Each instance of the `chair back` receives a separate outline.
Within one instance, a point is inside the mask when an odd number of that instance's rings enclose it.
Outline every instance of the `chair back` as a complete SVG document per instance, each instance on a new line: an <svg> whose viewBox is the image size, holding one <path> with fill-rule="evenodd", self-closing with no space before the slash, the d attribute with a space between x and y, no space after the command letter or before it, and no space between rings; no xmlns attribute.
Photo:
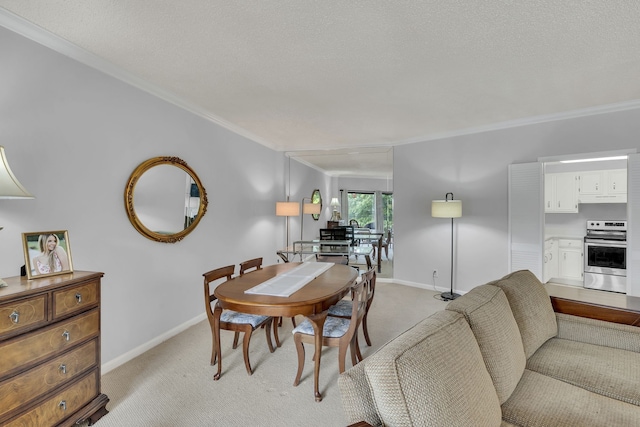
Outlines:
<svg viewBox="0 0 640 427"><path fill-rule="evenodd" d="M226 280L231 280L234 273L235 267L234 265L227 266L212 270L203 274L204 278L204 291L205 303L207 315L210 321L213 322L213 311L211 302L217 299L216 298L211 291L211 283L216 281L220 279L226 278Z"/></svg>
<svg viewBox="0 0 640 427"><path fill-rule="evenodd" d="M260 270L262 265L263 258L261 257L245 261L239 264L240 269L238 274L242 275L246 273L244 272L247 272L255 270Z"/></svg>
<svg viewBox="0 0 640 427"><path fill-rule="evenodd" d="M371 305L375 292L376 279L377 275L374 267L369 269L369 270L362 274L362 281L367 283L367 294L366 311L368 311Z"/></svg>
<svg viewBox="0 0 640 427"><path fill-rule="evenodd" d="M363 275L363 280L355 284L352 288L352 312L348 331L345 335L350 337L356 333L357 329L360 325L365 314L366 314L368 285L367 278Z"/></svg>

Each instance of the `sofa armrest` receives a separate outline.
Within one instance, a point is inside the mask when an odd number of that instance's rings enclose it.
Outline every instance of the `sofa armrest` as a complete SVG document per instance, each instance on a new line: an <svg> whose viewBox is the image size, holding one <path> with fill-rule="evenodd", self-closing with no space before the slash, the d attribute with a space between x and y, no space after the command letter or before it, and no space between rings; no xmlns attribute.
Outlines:
<svg viewBox="0 0 640 427"><path fill-rule="evenodd" d="M560 313L556 313L556 317L558 325L558 333L557 338L616 348L640 353L640 327L626 325Z"/></svg>

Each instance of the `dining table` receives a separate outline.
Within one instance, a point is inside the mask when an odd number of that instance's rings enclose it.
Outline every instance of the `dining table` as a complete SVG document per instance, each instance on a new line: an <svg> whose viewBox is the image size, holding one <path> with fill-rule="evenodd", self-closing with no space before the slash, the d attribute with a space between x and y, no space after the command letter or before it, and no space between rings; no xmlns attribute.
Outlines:
<svg viewBox="0 0 640 427"><path fill-rule="evenodd" d="M314 356L314 393L316 401L322 401L322 395L319 390L319 378L322 344L323 329L329 308L349 293L358 275L357 270L347 265L335 264L326 265L322 272L315 277L308 277L306 283L290 294L281 295L258 293L255 290L281 276L290 277L296 271L311 264L319 265L324 263L311 263L290 262L270 265L243 275L232 278L216 287L214 294L217 299L214 310L214 330L219 331L220 314L226 309L244 313L277 317L292 317L303 314L313 326L315 351ZM220 335L215 333L215 350L218 356L216 380L220 378L222 366Z"/></svg>

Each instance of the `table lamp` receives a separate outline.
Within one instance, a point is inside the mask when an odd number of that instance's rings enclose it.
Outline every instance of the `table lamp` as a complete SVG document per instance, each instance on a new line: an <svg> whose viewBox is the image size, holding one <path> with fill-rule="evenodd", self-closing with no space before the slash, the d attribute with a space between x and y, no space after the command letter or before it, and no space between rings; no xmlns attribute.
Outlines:
<svg viewBox="0 0 640 427"><path fill-rule="evenodd" d="M12 172L5 154L4 147L0 145L0 199L32 199L34 198L20 183ZM0 279L0 288L8 285L1 279Z"/></svg>
<svg viewBox="0 0 640 427"><path fill-rule="evenodd" d="M462 205L460 200L453 200L453 193L446 193L444 200L433 200L431 205L432 217L437 218L451 218L451 285L450 292L443 293L439 296L444 300L447 301L455 299L460 296L460 295L453 292L453 282L454 260L454 244L453 235L454 231L453 224L453 219L458 218L462 216ZM451 199L448 198L450 194Z"/></svg>
<svg viewBox="0 0 640 427"><path fill-rule="evenodd" d="M331 200L330 205L332 207L333 211L331 219L331 221L337 221L339 220L339 216L338 209L340 207L340 203L337 197L333 197Z"/></svg>

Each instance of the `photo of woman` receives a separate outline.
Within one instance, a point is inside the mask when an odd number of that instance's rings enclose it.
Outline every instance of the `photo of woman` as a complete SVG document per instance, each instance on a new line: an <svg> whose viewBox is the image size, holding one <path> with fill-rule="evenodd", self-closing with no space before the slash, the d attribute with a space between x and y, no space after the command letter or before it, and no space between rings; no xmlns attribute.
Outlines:
<svg viewBox="0 0 640 427"><path fill-rule="evenodd" d="M72 271L69 249L68 237L66 231L54 232L24 233L25 259L25 263L31 268L27 269L29 278L33 276L39 277L63 273Z"/></svg>

